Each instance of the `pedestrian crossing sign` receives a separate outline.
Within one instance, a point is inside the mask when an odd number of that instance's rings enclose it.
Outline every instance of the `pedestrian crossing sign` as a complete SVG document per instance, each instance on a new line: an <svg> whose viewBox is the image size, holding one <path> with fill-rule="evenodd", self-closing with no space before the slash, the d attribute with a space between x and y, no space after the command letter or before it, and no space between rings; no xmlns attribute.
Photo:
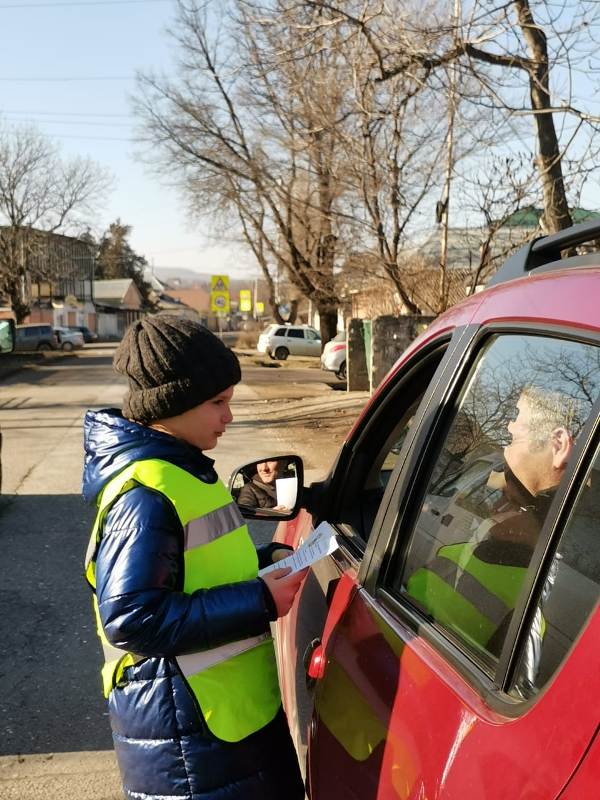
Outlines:
<svg viewBox="0 0 600 800"><path fill-rule="evenodd" d="M211 292L229 292L229 277L226 275L211 275Z"/></svg>
<svg viewBox="0 0 600 800"><path fill-rule="evenodd" d="M226 275L213 275L211 278L211 291L210 300L211 312L221 315L225 315L230 313L229 277Z"/></svg>

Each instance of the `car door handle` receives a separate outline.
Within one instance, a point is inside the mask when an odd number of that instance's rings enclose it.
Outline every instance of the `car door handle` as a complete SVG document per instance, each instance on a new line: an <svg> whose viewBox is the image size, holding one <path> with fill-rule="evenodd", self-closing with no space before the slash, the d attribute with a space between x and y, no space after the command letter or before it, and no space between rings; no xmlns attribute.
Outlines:
<svg viewBox="0 0 600 800"><path fill-rule="evenodd" d="M306 676L306 685L308 689L312 689L317 681L323 677L325 666L325 660L322 642L319 638L314 638L307 647L304 654L303 660Z"/></svg>

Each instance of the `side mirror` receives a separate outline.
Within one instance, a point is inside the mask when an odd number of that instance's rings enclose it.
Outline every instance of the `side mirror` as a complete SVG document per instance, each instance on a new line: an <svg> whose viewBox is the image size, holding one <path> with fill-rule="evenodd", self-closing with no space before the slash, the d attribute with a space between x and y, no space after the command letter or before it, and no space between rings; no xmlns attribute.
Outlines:
<svg viewBox="0 0 600 800"><path fill-rule="evenodd" d="M13 351L15 344L15 327L13 319L2 319L0 322L0 353L9 353Z"/></svg>
<svg viewBox="0 0 600 800"><path fill-rule="evenodd" d="M251 519L290 520L296 516L301 506L303 479L303 462L299 456L289 455L285 456L270 456L242 465L233 472L229 480L229 489L243 516Z"/></svg>

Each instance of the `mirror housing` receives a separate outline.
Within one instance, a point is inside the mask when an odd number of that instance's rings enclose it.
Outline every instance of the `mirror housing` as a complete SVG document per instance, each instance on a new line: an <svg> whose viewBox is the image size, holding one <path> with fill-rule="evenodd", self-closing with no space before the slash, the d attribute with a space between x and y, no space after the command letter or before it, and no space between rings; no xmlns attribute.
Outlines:
<svg viewBox="0 0 600 800"><path fill-rule="evenodd" d="M302 459L295 455L278 455L265 457L242 465L231 474L228 484L228 488L244 518L277 521L291 520L296 516L302 504L304 470Z"/></svg>
<svg viewBox="0 0 600 800"><path fill-rule="evenodd" d="M9 318L10 319L0 319L0 354L6 353L10 353L14 350L15 344L15 324L13 320Z"/></svg>

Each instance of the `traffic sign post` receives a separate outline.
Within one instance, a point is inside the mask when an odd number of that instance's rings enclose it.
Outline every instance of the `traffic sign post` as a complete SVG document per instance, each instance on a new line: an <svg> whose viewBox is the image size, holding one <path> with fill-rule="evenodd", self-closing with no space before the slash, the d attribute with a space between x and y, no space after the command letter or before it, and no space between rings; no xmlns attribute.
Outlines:
<svg viewBox="0 0 600 800"><path fill-rule="evenodd" d="M225 275L213 275L211 278L211 294L210 299L211 311L219 315L226 315L230 313L229 277Z"/></svg>

